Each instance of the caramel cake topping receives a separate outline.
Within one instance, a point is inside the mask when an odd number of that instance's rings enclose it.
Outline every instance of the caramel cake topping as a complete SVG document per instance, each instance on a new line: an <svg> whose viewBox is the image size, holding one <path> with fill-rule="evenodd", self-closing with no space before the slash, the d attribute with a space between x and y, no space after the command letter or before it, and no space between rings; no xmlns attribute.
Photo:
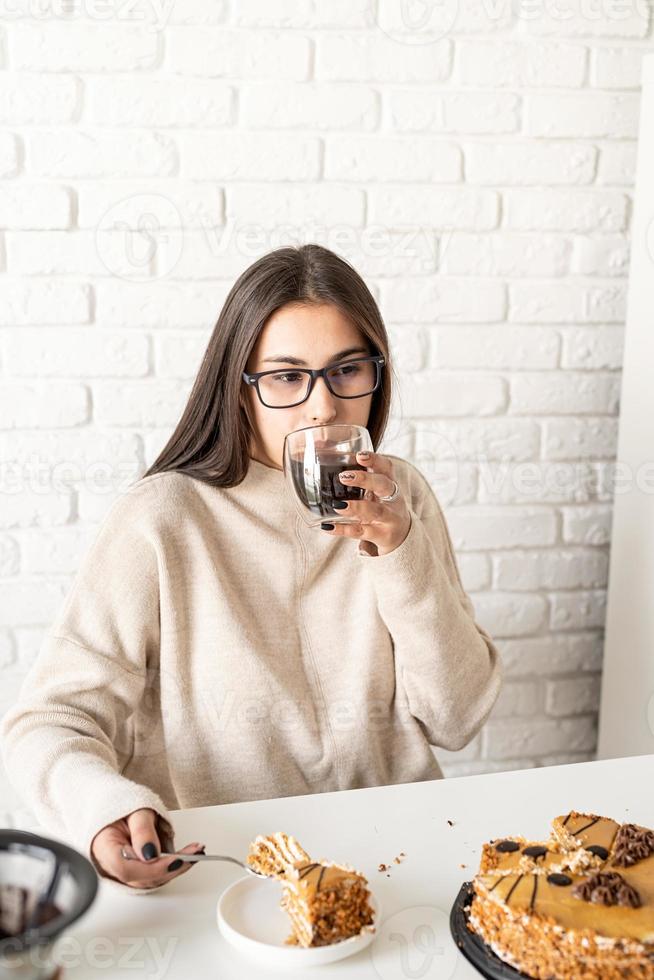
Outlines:
<svg viewBox="0 0 654 980"><path fill-rule="evenodd" d="M654 831L634 824L621 825L606 817L573 811L552 820L553 833L546 843L527 842L518 837L488 842L483 848L480 870L474 880L468 927L479 935L501 959L536 980L623 980L654 980ZM520 845L507 847L505 841Z"/></svg>

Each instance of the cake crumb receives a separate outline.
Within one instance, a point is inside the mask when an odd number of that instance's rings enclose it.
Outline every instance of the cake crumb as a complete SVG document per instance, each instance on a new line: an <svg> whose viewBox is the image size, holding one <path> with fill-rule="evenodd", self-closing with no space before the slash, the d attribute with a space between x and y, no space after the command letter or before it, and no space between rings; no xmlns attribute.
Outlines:
<svg viewBox="0 0 654 980"><path fill-rule="evenodd" d="M454 824L452 820L448 819L447 818L447 822L450 827L452 827Z"/></svg>
<svg viewBox="0 0 654 980"><path fill-rule="evenodd" d="M388 866L386 864L382 863L380 863L378 867L378 871L381 872L382 872L386 871Z"/></svg>

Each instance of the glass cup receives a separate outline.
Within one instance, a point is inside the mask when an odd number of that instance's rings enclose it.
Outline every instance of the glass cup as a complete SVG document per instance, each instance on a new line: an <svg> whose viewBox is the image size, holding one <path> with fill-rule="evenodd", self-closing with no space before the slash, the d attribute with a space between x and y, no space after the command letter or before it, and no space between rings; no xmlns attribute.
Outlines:
<svg viewBox="0 0 654 980"><path fill-rule="evenodd" d="M327 424L294 430L285 437L283 452L283 469L288 488L292 495L300 515L309 526L315 526L327 521L334 523L359 523L359 519L333 507L335 500L358 500L363 498L365 491L362 487L349 486L339 480L339 473L348 470L367 470L357 462L356 454L361 451L373 451L373 445L367 427L347 424Z"/></svg>

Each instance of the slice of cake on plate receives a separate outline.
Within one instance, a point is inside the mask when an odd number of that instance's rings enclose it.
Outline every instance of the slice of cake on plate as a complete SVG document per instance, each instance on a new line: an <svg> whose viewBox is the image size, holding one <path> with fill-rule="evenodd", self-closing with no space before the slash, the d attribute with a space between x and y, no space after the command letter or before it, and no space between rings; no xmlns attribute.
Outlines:
<svg viewBox="0 0 654 980"><path fill-rule="evenodd" d="M281 906L288 915L292 924L292 934L285 940L287 944L308 947L332 944L360 934L363 930L374 932L374 914L369 902L370 895L367 879L350 865L321 860L315 862L291 835L278 832L268 836L258 835L250 845L247 862L253 869L278 879L282 884Z"/></svg>
<svg viewBox="0 0 654 980"><path fill-rule="evenodd" d="M478 934L497 956L526 975L541 980L654 980L654 831L629 823L621 825L609 818L572 811L553 820L551 837L545 842L534 842L518 836L492 841L483 846L480 869L473 882L473 896L469 916L469 929Z"/></svg>

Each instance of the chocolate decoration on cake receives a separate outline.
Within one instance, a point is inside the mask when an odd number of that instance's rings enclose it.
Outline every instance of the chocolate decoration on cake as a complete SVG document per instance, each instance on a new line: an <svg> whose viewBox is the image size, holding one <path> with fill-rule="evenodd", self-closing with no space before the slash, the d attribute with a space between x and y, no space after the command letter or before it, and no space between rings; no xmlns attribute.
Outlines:
<svg viewBox="0 0 654 980"><path fill-rule="evenodd" d="M510 889L505 898L506 905L508 905L512 894L515 889L524 876L521 873L517 878Z"/></svg>
<svg viewBox="0 0 654 980"><path fill-rule="evenodd" d="M552 873L547 876L547 880L550 884L562 887L568 886L572 884L572 879L568 875L561 873Z"/></svg>
<svg viewBox="0 0 654 980"><path fill-rule="evenodd" d="M586 901L607 906L619 905L634 908L639 908L641 904L639 893L617 872L598 872L576 885L572 890L572 894L576 897Z"/></svg>
<svg viewBox="0 0 654 980"><path fill-rule="evenodd" d="M613 865L621 867L628 867L654 854L654 831L628 823L621 826L615 838Z"/></svg>
<svg viewBox="0 0 654 980"><path fill-rule="evenodd" d="M308 874L310 873L313 868L318 867L318 862L314 863L311 863L305 866L299 874L298 877L300 879L304 878Z"/></svg>
<svg viewBox="0 0 654 980"><path fill-rule="evenodd" d="M585 850L600 858L601 860L606 861L608 857L608 850L600 845L594 844L586 847Z"/></svg>
<svg viewBox="0 0 654 980"><path fill-rule="evenodd" d="M505 853L513 852L519 850L519 844L515 841L506 839L501 841L495 845L495 848L498 852Z"/></svg>
<svg viewBox="0 0 654 980"><path fill-rule="evenodd" d="M535 859L543 857L548 853L547 848L541 845L532 845L523 849L522 853L526 855Z"/></svg>

